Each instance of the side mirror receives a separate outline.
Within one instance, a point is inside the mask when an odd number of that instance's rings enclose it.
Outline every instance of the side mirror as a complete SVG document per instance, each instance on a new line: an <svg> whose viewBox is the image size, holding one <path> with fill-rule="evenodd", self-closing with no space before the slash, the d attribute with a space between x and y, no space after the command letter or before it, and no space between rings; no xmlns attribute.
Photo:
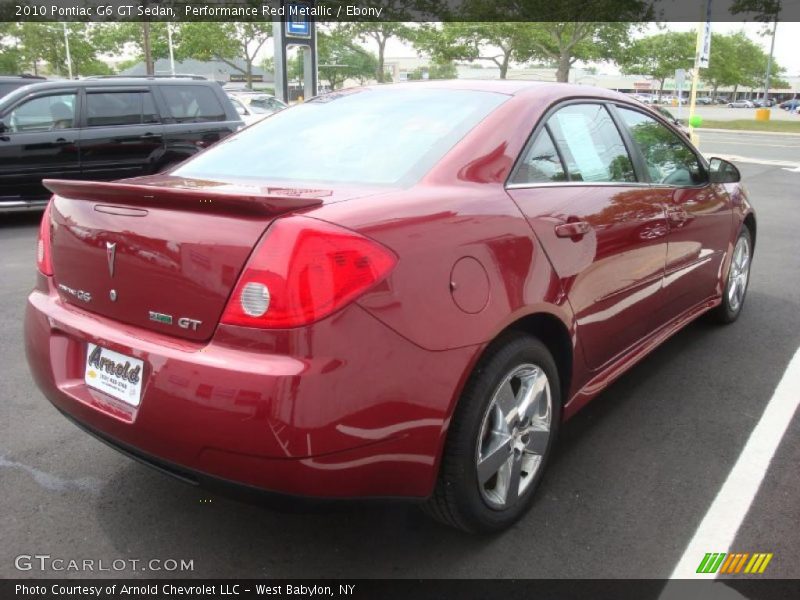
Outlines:
<svg viewBox="0 0 800 600"><path fill-rule="evenodd" d="M8 129L7 125L2 121L0 121L0 134L6 133Z"/></svg>
<svg viewBox="0 0 800 600"><path fill-rule="evenodd" d="M741 179L740 173L736 166L729 162L719 158L715 157L710 159L709 164L709 173L711 183L738 183Z"/></svg>

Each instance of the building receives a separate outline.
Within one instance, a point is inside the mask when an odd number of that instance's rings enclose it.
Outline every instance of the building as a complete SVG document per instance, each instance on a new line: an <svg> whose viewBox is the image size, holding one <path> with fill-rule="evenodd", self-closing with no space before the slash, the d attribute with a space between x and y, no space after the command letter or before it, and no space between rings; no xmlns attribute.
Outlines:
<svg viewBox="0 0 800 600"><path fill-rule="evenodd" d="M244 71L246 70L245 61L240 59L234 59L229 61L242 69L238 70L226 62L222 61L203 61L191 59L175 62L175 73L185 75L198 75L210 80L226 83L246 83L246 78ZM254 89L274 89L274 75L253 64L252 71ZM168 59L158 59L154 64L155 75L171 75L170 63ZM140 62L135 65L120 72L120 75L141 76L146 74L145 62Z"/></svg>

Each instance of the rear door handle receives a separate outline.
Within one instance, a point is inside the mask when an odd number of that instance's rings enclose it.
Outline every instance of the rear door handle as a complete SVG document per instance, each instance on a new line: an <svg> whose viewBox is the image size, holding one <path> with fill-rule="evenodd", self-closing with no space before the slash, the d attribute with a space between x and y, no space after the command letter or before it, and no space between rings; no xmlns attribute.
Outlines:
<svg viewBox="0 0 800 600"><path fill-rule="evenodd" d="M60 146L72 144L74 142L63 138L57 138L53 143Z"/></svg>
<svg viewBox="0 0 800 600"><path fill-rule="evenodd" d="M149 132L140 136L140 139L146 140L151 139L161 138L162 136L159 134L149 133Z"/></svg>
<svg viewBox="0 0 800 600"><path fill-rule="evenodd" d="M555 226L555 233L557 237L579 239L591 231L591 225L585 221L574 221L572 222L563 223Z"/></svg>

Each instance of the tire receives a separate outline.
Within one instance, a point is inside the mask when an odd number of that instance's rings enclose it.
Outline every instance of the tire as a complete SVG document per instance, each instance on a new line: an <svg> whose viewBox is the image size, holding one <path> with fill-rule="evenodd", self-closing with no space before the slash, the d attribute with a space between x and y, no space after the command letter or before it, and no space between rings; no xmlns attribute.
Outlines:
<svg viewBox="0 0 800 600"><path fill-rule="evenodd" d="M743 225L735 243L724 285L721 304L712 312L713 318L719 323L728 324L737 320L743 308L749 281L750 268L752 261L753 251L752 236L748 228ZM732 290L735 285L736 291Z"/></svg>
<svg viewBox="0 0 800 600"><path fill-rule="evenodd" d="M487 351L470 376L454 413L447 436L438 479L434 492L424 506L425 512L442 523L473 533L491 533L507 528L523 515L530 507L555 441L561 416L561 391L556 364L550 352L537 338L517 332L501 336ZM522 417L517 413L521 407Z"/></svg>

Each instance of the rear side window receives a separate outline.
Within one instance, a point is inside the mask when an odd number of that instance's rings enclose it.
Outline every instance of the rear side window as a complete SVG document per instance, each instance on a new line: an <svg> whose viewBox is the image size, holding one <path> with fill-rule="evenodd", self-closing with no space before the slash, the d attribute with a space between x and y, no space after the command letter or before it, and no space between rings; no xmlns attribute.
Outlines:
<svg viewBox="0 0 800 600"><path fill-rule="evenodd" d="M152 97L149 92L89 92L87 96L87 127L94 127L130 125L156 122L158 121Z"/></svg>
<svg viewBox="0 0 800 600"><path fill-rule="evenodd" d="M167 104L170 116L177 122L192 122L225 121L226 117L224 109L216 95L209 87L189 85L165 85L160 88Z"/></svg>
<svg viewBox="0 0 800 600"><path fill-rule="evenodd" d="M558 110L548 121L548 126L565 162L569 181L602 182L635 182L636 178L632 163L620 134L605 107L599 104L573 104Z"/></svg>
<svg viewBox="0 0 800 600"><path fill-rule="evenodd" d="M511 182L519 184L526 183L539 183L565 181L566 175L560 158L547 128L541 131L536 140L527 151L516 171Z"/></svg>
<svg viewBox="0 0 800 600"><path fill-rule="evenodd" d="M705 171L696 155L687 145L678 134L672 131L656 120L638 111L619 107L617 109L635 142L644 157L651 182L679 186L690 186L704 184L707 179Z"/></svg>

